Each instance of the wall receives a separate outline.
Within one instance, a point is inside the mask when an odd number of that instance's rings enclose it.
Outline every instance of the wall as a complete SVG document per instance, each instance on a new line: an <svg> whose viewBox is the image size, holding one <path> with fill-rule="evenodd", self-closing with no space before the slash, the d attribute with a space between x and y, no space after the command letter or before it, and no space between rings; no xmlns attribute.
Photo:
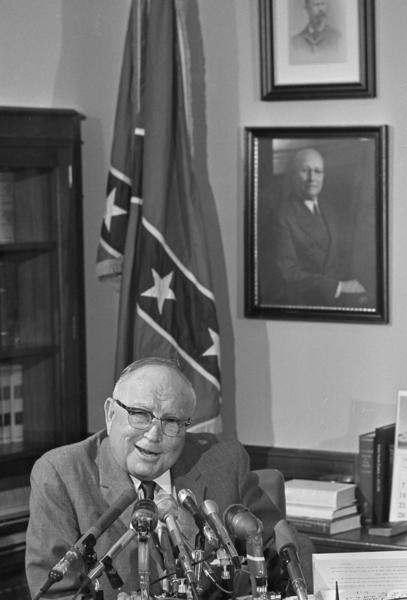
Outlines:
<svg viewBox="0 0 407 600"><path fill-rule="evenodd" d="M96 248L105 204L105 187L109 158L118 83L130 0L35 0L2 0L0 10L0 106L27 106L67 107L76 109L87 117L82 126L83 144L84 246L87 337L88 400L89 426L92 430L102 426L101 407L112 386L117 304L116 293L96 280L95 271Z"/></svg>
<svg viewBox="0 0 407 600"><path fill-rule="evenodd" d="M404 232L407 224L407 204L404 197L407 144L407 80L404 57L407 52L407 39L404 32L407 9L406 0L376 0L378 98L362 100L282 102L260 102L257 0L190 0L195 20L199 18L201 33L194 36L194 50L204 67L206 92L199 94L199 76L195 71L195 114L206 115L206 122L200 125L200 182L215 199L222 238L213 242L219 258L215 264L215 282L221 316L224 384L224 418L226 431L236 431L244 443L306 448L356 451L358 433L394 419L397 389L407 387L405 334L407 329L405 268L407 248ZM390 157L390 261L391 321L389 325L352 325L253 320L243 318L243 208L244 202L243 127L255 125L270 126L352 125L389 123L391 130ZM111 390L118 300L114 291L96 281L94 266L99 229L104 210L104 195L118 83L129 0L2 0L0 11L0 105L75 107L86 115L83 127L84 206L89 428L102 427L101 404Z"/></svg>
<svg viewBox="0 0 407 600"><path fill-rule="evenodd" d="M407 207L404 201L404 176L406 160L407 86L403 57L407 49L407 41L401 29L407 15L407 3L402 0L376 2L376 35L378 86L377 98L364 100L260 102L258 22L258 3L253 0L237 0L221 3L216 0L200 0L199 6L202 24L206 70L209 174L217 204L224 244L230 295L235 351L237 433L245 443L291 447L357 451L357 434L394 419L397 390L407 386L405 333L407 329L407 317L405 309L406 285L404 267L407 249L403 233L407 216ZM243 316L243 208L244 204L243 127L257 125L268 126L356 125L388 123L391 128L390 157L390 263L391 321L389 325L346 324L247 320Z"/></svg>

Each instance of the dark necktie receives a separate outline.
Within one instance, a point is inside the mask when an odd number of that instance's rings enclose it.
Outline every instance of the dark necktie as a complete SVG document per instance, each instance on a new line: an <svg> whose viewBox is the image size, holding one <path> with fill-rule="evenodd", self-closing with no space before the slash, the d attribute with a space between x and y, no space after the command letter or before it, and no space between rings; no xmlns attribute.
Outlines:
<svg viewBox="0 0 407 600"><path fill-rule="evenodd" d="M154 481L142 481L140 484L140 488L143 492L145 500L146 499L154 500L154 493L155 487L156 485Z"/></svg>

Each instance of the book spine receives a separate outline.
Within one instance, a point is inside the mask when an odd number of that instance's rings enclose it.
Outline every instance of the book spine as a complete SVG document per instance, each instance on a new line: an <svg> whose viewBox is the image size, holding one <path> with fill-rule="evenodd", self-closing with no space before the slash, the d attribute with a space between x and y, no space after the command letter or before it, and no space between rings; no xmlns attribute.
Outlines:
<svg viewBox="0 0 407 600"><path fill-rule="evenodd" d="M286 494L286 503L310 505L314 507L319 506L329 507L333 509L337 508L338 496L337 491L327 490L321 490L315 491L296 489L290 488Z"/></svg>
<svg viewBox="0 0 407 600"><path fill-rule="evenodd" d="M374 475L373 510L372 523L375 524L382 522L381 516L383 509L383 482L384 460L384 454L383 441L380 437L377 429L374 444L374 468L373 466Z"/></svg>
<svg viewBox="0 0 407 600"><path fill-rule="evenodd" d="M383 513L382 516L383 522L389 521L390 511L391 494L392 484L393 466L394 452L395 426L391 439L386 443L385 450L385 470L384 481L385 479L384 488Z"/></svg>
<svg viewBox="0 0 407 600"><path fill-rule="evenodd" d="M11 380L10 384L11 396L11 442L22 442L24 437L23 426L23 372L21 364L14 364L11 368Z"/></svg>
<svg viewBox="0 0 407 600"><path fill-rule="evenodd" d="M8 262L0 261L0 348L6 348L12 346L18 338L18 332L17 285L17 265L13 262Z"/></svg>
<svg viewBox="0 0 407 600"><path fill-rule="evenodd" d="M14 187L12 177L12 175L2 172L0 174L0 243L9 243L14 241L14 227L15 217L14 194Z"/></svg>
<svg viewBox="0 0 407 600"><path fill-rule="evenodd" d="M290 518L289 521L292 524L300 531L308 533L317 533L330 534L331 521L322 519L310 519Z"/></svg>
<svg viewBox="0 0 407 600"><path fill-rule="evenodd" d="M2 365L0 368L0 384L2 391L2 404L3 408L2 412L3 420L3 434L2 438L3 443L7 443L11 441L11 413L10 390L10 367L7 365Z"/></svg>
<svg viewBox="0 0 407 600"><path fill-rule="evenodd" d="M372 435L362 434L359 437L359 450L357 460L357 468L358 498L363 525L368 525L373 523L373 503L374 481L374 438Z"/></svg>
<svg viewBox="0 0 407 600"><path fill-rule="evenodd" d="M387 426L376 428L375 443L375 451L374 455L375 461L374 473L375 479L374 497L373 524L379 524L388 521L389 515L390 500L391 480L391 468L390 463L389 444L394 444L395 428L395 423Z"/></svg>
<svg viewBox="0 0 407 600"><path fill-rule="evenodd" d="M3 411L4 413L3 404L3 385L1 371L0 369L0 446L3 442L3 432L4 428L3 423Z"/></svg>

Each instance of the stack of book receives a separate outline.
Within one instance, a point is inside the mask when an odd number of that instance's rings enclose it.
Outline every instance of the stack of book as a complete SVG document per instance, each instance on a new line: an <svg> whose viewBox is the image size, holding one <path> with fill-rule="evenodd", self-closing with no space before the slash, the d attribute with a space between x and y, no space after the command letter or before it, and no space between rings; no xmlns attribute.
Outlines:
<svg viewBox="0 0 407 600"><path fill-rule="evenodd" d="M311 533L335 534L361 527L361 517L358 512L356 500L356 485L352 484L327 481L299 479L294 479L286 482L285 486L286 496L286 507L287 519L300 531Z"/></svg>
<svg viewBox="0 0 407 600"><path fill-rule="evenodd" d="M24 486L8 490L0 490L0 550L7 546L24 544L25 540L25 535L29 514L29 502L30 486Z"/></svg>
<svg viewBox="0 0 407 600"><path fill-rule="evenodd" d="M23 364L11 363L0 364L0 444L6 444L12 442L22 442L24 438L23 405Z"/></svg>
<svg viewBox="0 0 407 600"><path fill-rule="evenodd" d="M367 526L380 524L388 521L389 517L392 481L393 460L394 454L395 422L391 424L379 427L372 431L359 435L359 450L357 460L357 477L358 497L363 524Z"/></svg>

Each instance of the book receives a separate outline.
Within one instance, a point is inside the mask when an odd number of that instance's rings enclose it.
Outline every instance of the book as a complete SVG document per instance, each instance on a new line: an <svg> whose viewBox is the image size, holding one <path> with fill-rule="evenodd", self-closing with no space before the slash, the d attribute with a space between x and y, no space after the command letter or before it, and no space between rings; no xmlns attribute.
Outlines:
<svg viewBox="0 0 407 600"><path fill-rule="evenodd" d="M377 427L375 431L374 454L374 482L375 480L373 499L373 524L379 524L388 521L389 517L391 484L392 469L391 460L391 453L390 444L394 447L395 429L395 422L388 425Z"/></svg>
<svg viewBox="0 0 407 600"><path fill-rule="evenodd" d="M12 346L18 337L18 305L17 298L18 268L16 263L12 261L0 261L0 348L6 348Z"/></svg>
<svg viewBox="0 0 407 600"><path fill-rule="evenodd" d="M0 366L0 386L1 390L2 412L2 443L7 443L11 441L11 413L10 390L10 366L5 364Z"/></svg>
<svg viewBox="0 0 407 600"><path fill-rule="evenodd" d="M388 521L407 521L407 515L406 491L407 487L407 449L406 439L407 425L407 390L399 390L397 396L396 430L395 431L394 451L392 477L391 498L389 516Z"/></svg>
<svg viewBox="0 0 407 600"><path fill-rule="evenodd" d="M407 521L399 521L397 522L384 522L378 525L374 525L368 528L368 533L371 535L375 535L389 537L407 532Z"/></svg>
<svg viewBox="0 0 407 600"><path fill-rule="evenodd" d="M328 481L300 479L293 479L285 482L286 502L293 504L293 503L306 504L314 506L324 506L334 508L339 508L351 504L355 499L355 484L343 483Z"/></svg>
<svg viewBox="0 0 407 600"><path fill-rule="evenodd" d="M25 515L17 518L11 519L0 520L0 537L21 531L26 531L28 522L29 515L26 513Z"/></svg>
<svg viewBox="0 0 407 600"><path fill-rule="evenodd" d="M298 517L290 518L289 522L295 526L300 531L307 533L321 533L329 535L334 535L338 533L360 528L361 526L361 514L354 514L336 519L316 519L304 517Z"/></svg>
<svg viewBox="0 0 407 600"><path fill-rule="evenodd" d="M11 547L18 546L25 544L26 536L26 531L22 531L0 537L0 549Z"/></svg>
<svg viewBox="0 0 407 600"><path fill-rule="evenodd" d="M331 507L319 506L312 506L304 504L300 504L286 503L286 510L287 518L294 517L306 517L328 519L335 519L352 514L358 513L356 501L350 505L341 507L336 509Z"/></svg>
<svg viewBox="0 0 407 600"><path fill-rule="evenodd" d="M21 486L13 488L0 490L0 520L2 517L3 512L8 510L11 507L15 508L19 507L24 506L28 507L30 494L30 485L26 486Z"/></svg>
<svg viewBox="0 0 407 600"><path fill-rule="evenodd" d="M359 503L360 510L362 517L362 523L366 526L373 523L374 482L374 449L375 431L371 431L359 435L359 444L357 460L356 478L357 486L357 499Z"/></svg>
<svg viewBox="0 0 407 600"><path fill-rule="evenodd" d="M4 507L0 507L0 524L6 521L18 519L28 516L29 512L29 506L28 502L23 504L19 505Z"/></svg>
<svg viewBox="0 0 407 600"><path fill-rule="evenodd" d="M4 172L0 172L0 243L9 243L14 241L15 209L14 188L13 177L11 173L8 173Z"/></svg>
<svg viewBox="0 0 407 600"><path fill-rule="evenodd" d="M11 367L10 394L11 416L11 442L19 442L23 441L23 370L21 364L13 364Z"/></svg>

